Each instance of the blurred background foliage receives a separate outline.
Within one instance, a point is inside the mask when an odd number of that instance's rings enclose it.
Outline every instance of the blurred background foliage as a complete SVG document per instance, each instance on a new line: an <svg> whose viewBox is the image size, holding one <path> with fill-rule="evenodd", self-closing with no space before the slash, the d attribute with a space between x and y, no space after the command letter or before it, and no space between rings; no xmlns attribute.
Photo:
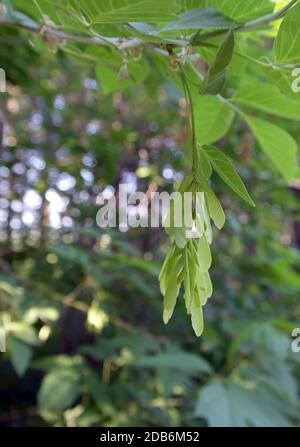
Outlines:
<svg viewBox="0 0 300 447"><path fill-rule="evenodd" d="M8 426L246 426L294 426L300 423L299 397L300 355L291 351L291 331L300 325L299 295L300 291L300 184L296 181L290 189L269 166L244 124L236 118L231 132L219 142L234 159L257 207L252 210L231 194L214 175L214 187L224 206L227 217L226 229L216 235L213 247L213 269L214 295L205 309L206 329L200 340L194 336L182 302L167 328L161 323L162 301L158 286L158 273L169 243L162 229L131 229L125 232L99 230L95 218L100 197L109 197L117 188L119 182L126 182L132 191L170 190L183 179L189 138L186 104L181 92L155 69L145 81L126 90L104 95L111 90L97 79L93 65L78 65L61 51L38 53L23 35L1 26L0 64L7 72L8 92L1 95L0 210L0 320L7 333L7 352L0 355L0 424ZM284 121L284 126L297 136L300 130Z"/></svg>

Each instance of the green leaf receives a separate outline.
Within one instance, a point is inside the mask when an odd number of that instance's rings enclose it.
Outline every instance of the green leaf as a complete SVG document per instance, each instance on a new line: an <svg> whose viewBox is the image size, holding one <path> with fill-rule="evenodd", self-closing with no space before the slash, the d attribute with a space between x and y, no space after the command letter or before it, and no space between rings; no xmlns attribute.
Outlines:
<svg viewBox="0 0 300 447"><path fill-rule="evenodd" d="M14 337L10 337L8 343L8 353L13 366L18 375L18 376L22 377L25 373L28 368L30 361L32 357L32 348L25 344L20 341Z"/></svg>
<svg viewBox="0 0 300 447"><path fill-rule="evenodd" d="M43 380L38 395L38 404L42 409L57 410L62 410L72 406L79 396L81 384L80 376L77 370L71 368L56 369L47 374Z"/></svg>
<svg viewBox="0 0 300 447"><path fill-rule="evenodd" d="M218 199L214 193L212 192L214 191L210 191L206 192L206 197L210 216L213 221L218 229L222 229L225 223L226 218L222 207Z"/></svg>
<svg viewBox="0 0 300 447"><path fill-rule="evenodd" d="M164 301L164 308L170 312L173 310L176 304L177 298L179 291L178 284L177 286L176 278L173 278L172 282L171 280L165 294Z"/></svg>
<svg viewBox="0 0 300 447"><path fill-rule="evenodd" d="M178 253L178 248L177 251L172 247L169 253L166 258L161 270L159 277L161 291L164 296L164 310L163 319L165 324L167 324L171 317L173 313L176 303L180 288L181 282L178 278L178 276L183 267L181 260L181 253Z"/></svg>
<svg viewBox="0 0 300 447"><path fill-rule="evenodd" d="M59 316L59 311L57 307L55 305L51 307L50 305L48 306L32 306L24 315L24 320L30 324L35 324L39 319L43 321L44 322L53 322L58 320L60 315Z"/></svg>
<svg viewBox="0 0 300 447"><path fill-rule="evenodd" d="M229 17L235 21L241 23L252 20L261 16L271 13L274 9L274 3L269 0L183 0L183 2L185 9L190 9L196 7L208 8L207 7L215 8L226 16Z"/></svg>
<svg viewBox="0 0 300 447"><path fill-rule="evenodd" d="M197 272L196 268L197 266L198 254L196 250L193 245L194 240L190 240L189 243L187 251L187 257L189 276L189 288L192 292L195 288Z"/></svg>
<svg viewBox="0 0 300 447"><path fill-rule="evenodd" d="M198 30L207 28L214 29L230 29L234 24L234 22L226 17L215 9L211 8L204 9L200 8L195 8L180 15L180 19L176 22L171 23L166 26L163 30L164 31L194 29Z"/></svg>
<svg viewBox="0 0 300 447"><path fill-rule="evenodd" d="M201 272L206 272L210 269L212 261L211 253L209 245L205 236L203 236L199 239L198 244L198 253L199 267Z"/></svg>
<svg viewBox="0 0 300 447"><path fill-rule="evenodd" d="M204 327L202 306L199 298L195 292L192 303L191 308L191 316L192 326L195 333L198 338L202 335Z"/></svg>
<svg viewBox="0 0 300 447"><path fill-rule="evenodd" d="M205 272L203 275L203 280L205 291L208 299L209 298L212 296L213 292L213 287L210 276L208 272Z"/></svg>
<svg viewBox="0 0 300 447"><path fill-rule="evenodd" d="M199 95L194 100L195 117L196 127L196 136L200 144L209 144L217 141L224 137L230 128L232 124L235 114L234 110L225 102L218 98L220 97Z"/></svg>
<svg viewBox="0 0 300 447"><path fill-rule="evenodd" d="M175 228L174 234L175 238L175 241L178 248L183 249L186 245L187 241L186 240L186 235L185 228L183 227L179 228Z"/></svg>
<svg viewBox="0 0 300 447"><path fill-rule="evenodd" d="M71 3L76 10L81 13L84 12L89 19L95 24L110 23L114 24L138 21L145 22L154 22L158 21L162 22L172 20L174 20L175 14L177 10L177 4L175 0L164 0L163 2L160 0L114 0L106 1L82 0L72 0Z"/></svg>
<svg viewBox="0 0 300 447"><path fill-rule="evenodd" d="M187 311L188 315L190 312L190 307L191 303L192 291L190 285L190 271L189 258L187 248L184 253L184 259L185 263L184 270L184 298Z"/></svg>
<svg viewBox="0 0 300 447"><path fill-rule="evenodd" d="M300 120L300 109L299 102L294 101L280 92L279 88L274 85L265 83L251 82L240 87L233 98L233 101L237 103L246 105L287 119Z"/></svg>
<svg viewBox="0 0 300 447"><path fill-rule="evenodd" d="M163 353L153 356L145 356L138 358L134 361L134 365L138 367L163 368L168 368L187 371L194 373L204 372L205 373L210 373L212 370L208 362L200 356L182 351L173 351L175 352Z"/></svg>
<svg viewBox="0 0 300 447"><path fill-rule="evenodd" d="M282 397L272 388L267 384L262 382L257 384L254 383L251 388L245 387L230 380L226 382L220 382L210 383L204 387L200 391L198 400L195 411L195 415L206 419L211 427L242 427L253 426L266 427L291 426L285 411L285 407L281 403Z"/></svg>
<svg viewBox="0 0 300 447"><path fill-rule="evenodd" d="M276 63L284 64L291 63L300 63L300 29L299 25L300 21L300 4L298 3L288 12L280 26L279 31L276 38L274 46L275 56Z"/></svg>
<svg viewBox="0 0 300 447"><path fill-rule="evenodd" d="M244 116L247 122L259 142L262 149L274 164L278 170L288 182L292 180L295 174L297 167L297 145L294 139L285 131L279 127L273 124L263 120L245 115Z"/></svg>
<svg viewBox="0 0 300 447"><path fill-rule="evenodd" d="M27 344L31 345L36 346L40 345L40 341L38 338L35 328L23 322L14 322L9 324L8 328L8 332L11 333L14 337Z"/></svg>
<svg viewBox="0 0 300 447"><path fill-rule="evenodd" d="M77 33L81 32L86 33L87 30L83 23L82 18L82 14L78 15L72 14L72 11L69 6L65 0L57 0L53 1L45 0L38 0L34 2L32 0L27 2L20 0L11 1L15 9L18 9L27 14L32 18L36 19L36 23L35 25L40 23L41 17L40 11L42 11L43 15L48 17L50 19L56 24L62 25L64 30L71 32ZM37 2L39 7L36 6ZM24 21L22 22L26 25Z"/></svg>
<svg viewBox="0 0 300 447"><path fill-rule="evenodd" d="M282 70L268 65L266 66L260 66L260 68L263 72L268 81L277 86L282 94L291 98L299 103L299 93L293 92L292 85L293 82L296 78L292 76L292 70Z"/></svg>
<svg viewBox="0 0 300 447"><path fill-rule="evenodd" d="M197 168L199 171L201 175L202 178L203 176L206 180L207 179L212 175L212 168L208 158L206 156L204 152L202 150L201 152L201 147L199 144L197 147L198 150L197 153L198 158L197 163L198 163Z"/></svg>
<svg viewBox="0 0 300 447"><path fill-rule="evenodd" d="M231 161L227 158L225 154L217 148L213 146L204 145L203 148L206 152L211 161L212 165L215 170L227 185L237 194L244 200L252 206L256 206L255 205L249 194L246 189L245 185L239 175L236 171Z"/></svg>
<svg viewBox="0 0 300 447"><path fill-rule="evenodd" d="M201 93L204 94L216 95L221 92L224 86L226 79L226 69L231 61L233 55L234 47L234 34L232 30L230 30L221 43L219 47L216 55L214 60L211 65L207 76L201 89Z"/></svg>

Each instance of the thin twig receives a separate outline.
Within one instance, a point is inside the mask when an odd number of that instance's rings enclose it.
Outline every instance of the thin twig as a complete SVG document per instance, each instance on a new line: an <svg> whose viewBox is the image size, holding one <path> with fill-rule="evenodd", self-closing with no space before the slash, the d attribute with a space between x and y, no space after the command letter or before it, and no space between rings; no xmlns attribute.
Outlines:
<svg viewBox="0 0 300 447"><path fill-rule="evenodd" d="M181 63L179 65L182 82L187 104L190 110L190 124L192 136L192 147L193 145L192 156L193 160L192 165L193 173L195 172L196 168L197 148L197 144L195 130L195 117L194 113L193 102L191 93L186 77L184 69Z"/></svg>
<svg viewBox="0 0 300 447"><path fill-rule="evenodd" d="M55 38L62 41L71 41L77 43L92 45L97 45L106 48L110 48L113 46L117 47L121 52L129 48L139 47L141 46L150 47L154 45L136 38L126 39L113 37L95 36L91 36L79 35L68 33L64 31L46 26L41 27L37 24L38 25L29 25L22 23L9 20L4 17L0 18L0 25L5 25L14 27L26 30L39 35L49 37Z"/></svg>

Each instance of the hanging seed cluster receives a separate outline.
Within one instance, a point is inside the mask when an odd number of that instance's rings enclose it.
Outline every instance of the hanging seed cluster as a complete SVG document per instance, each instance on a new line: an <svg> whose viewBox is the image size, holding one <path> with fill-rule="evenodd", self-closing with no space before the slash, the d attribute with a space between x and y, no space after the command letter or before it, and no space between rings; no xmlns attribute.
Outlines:
<svg viewBox="0 0 300 447"><path fill-rule="evenodd" d="M170 235L172 243L163 265L159 278L161 291L164 297L164 305L163 318L166 325L172 316L182 284L184 289L184 300L187 313L191 318L192 326L196 335L200 336L203 331L203 307L212 295L213 290L209 272L212 261L210 246L212 242L212 235L211 218L219 229L223 227L225 220L224 212L217 198L206 182L204 178L198 177L197 179L188 177L183 183L179 192L185 205L180 209L183 225L176 227L176 208L176 199L171 205L167 221L172 224L165 230ZM190 202L185 200L186 192L190 193L189 197L193 197Z"/></svg>

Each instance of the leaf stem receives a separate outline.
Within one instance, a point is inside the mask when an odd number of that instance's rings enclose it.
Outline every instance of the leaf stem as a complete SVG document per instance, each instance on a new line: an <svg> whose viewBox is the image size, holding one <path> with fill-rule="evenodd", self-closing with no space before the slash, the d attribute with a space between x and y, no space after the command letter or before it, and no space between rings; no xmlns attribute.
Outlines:
<svg viewBox="0 0 300 447"><path fill-rule="evenodd" d="M187 103L188 106L190 110L190 124L192 136L192 170L193 174L195 174L197 169L197 143L195 129L195 119L193 103L191 92L188 84L186 75L183 67L181 63L179 63L180 74L182 79L183 87Z"/></svg>

